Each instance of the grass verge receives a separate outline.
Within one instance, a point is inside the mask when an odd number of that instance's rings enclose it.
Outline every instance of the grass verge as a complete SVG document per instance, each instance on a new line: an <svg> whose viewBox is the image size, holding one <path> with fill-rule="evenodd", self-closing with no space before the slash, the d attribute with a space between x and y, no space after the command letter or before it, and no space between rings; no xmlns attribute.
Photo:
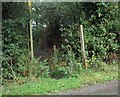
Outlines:
<svg viewBox="0 0 120 97"><path fill-rule="evenodd" d="M48 78L41 78L34 80L33 81L29 80L25 83L19 84L21 83L11 83L3 85L2 94L3 95L38 95L42 94L57 93L59 92L68 90L73 89L79 88L87 85L91 85L97 83L102 83L104 82L118 79L118 70L117 66L108 66L106 70L104 71L98 71L88 70L88 71L83 73L78 76L80 77L73 77L58 79L59 80Z"/></svg>

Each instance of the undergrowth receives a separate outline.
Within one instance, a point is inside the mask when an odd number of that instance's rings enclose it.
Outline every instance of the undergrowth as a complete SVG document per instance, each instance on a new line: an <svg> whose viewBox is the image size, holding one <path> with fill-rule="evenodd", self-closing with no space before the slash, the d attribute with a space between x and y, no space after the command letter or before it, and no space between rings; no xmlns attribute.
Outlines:
<svg viewBox="0 0 120 97"><path fill-rule="evenodd" d="M42 78L38 78L31 80L25 79L24 82L22 78L21 81L17 82L7 83L4 85L3 86L2 94L5 95L30 95L34 94L32 95L41 94L48 94L52 92L53 93L58 93L58 92L67 90L72 89L78 88L82 87L86 85L91 85L97 83L102 83L107 81L114 80L118 79L118 67L113 65L109 65L105 70L94 70L88 69L88 70L81 73L82 74L77 74L77 76L74 74L73 76L65 77L64 77L60 79L49 78L45 78L41 77Z"/></svg>

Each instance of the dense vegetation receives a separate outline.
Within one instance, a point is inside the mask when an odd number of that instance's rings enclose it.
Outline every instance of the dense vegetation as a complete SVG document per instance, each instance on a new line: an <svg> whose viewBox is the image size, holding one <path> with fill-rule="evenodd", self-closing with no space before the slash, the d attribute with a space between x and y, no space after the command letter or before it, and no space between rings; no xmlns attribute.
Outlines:
<svg viewBox="0 0 120 97"><path fill-rule="evenodd" d="M22 77L31 77L29 78L38 77L52 77L58 79L65 76L72 76L76 74L79 74L85 71L84 67L82 64L80 35L79 28L80 24L82 24L84 29L84 33L85 47L88 65L88 68L91 69L99 70L113 62L117 62L119 59L118 48L119 50L120 37L119 30L120 26L119 21L119 13L118 15L119 8L118 3L100 3L102 2L96 3L97 2L91 3L78 2L70 3L32 3L32 15L29 15L27 3L11 3L7 2L3 4L2 13L3 11L2 23L3 27L2 28L3 44L2 48L3 54L2 64L3 70L3 79L11 79L18 80ZM35 57L32 61L30 58L30 46L29 25L28 23L31 18L33 21L32 29L33 28L34 52ZM56 45L56 49L53 50L54 45Z"/></svg>
<svg viewBox="0 0 120 97"><path fill-rule="evenodd" d="M72 89L81 88L87 85L90 85L98 83L105 83L106 81L117 80L118 74L118 68L115 64L113 65L108 66L105 70L105 72L94 72L94 70L89 70L84 72L79 75L81 76L75 76L75 75L68 78L65 77L58 80L51 78L39 78L36 80L22 79L21 81L17 82L16 82L9 84L9 81L6 85L5 83L2 94L5 95L31 95L48 94L46 95L51 94L59 94L59 92L61 92Z"/></svg>

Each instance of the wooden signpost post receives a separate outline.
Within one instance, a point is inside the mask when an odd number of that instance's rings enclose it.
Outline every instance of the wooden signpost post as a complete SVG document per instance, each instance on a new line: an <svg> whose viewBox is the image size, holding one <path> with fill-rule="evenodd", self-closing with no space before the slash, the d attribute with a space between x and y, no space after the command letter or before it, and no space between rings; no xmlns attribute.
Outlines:
<svg viewBox="0 0 120 97"><path fill-rule="evenodd" d="M33 48L33 41L32 28L32 22L31 17L32 9L31 11L32 2L30 1L28 1L29 12L30 16L29 23L29 28L30 38L30 42L31 54L31 61L34 57Z"/></svg>
<svg viewBox="0 0 120 97"><path fill-rule="evenodd" d="M81 45L82 57L82 63L86 68L87 69L88 65L87 67L86 55L85 54L84 41L83 28L82 24L81 26L80 24L80 37Z"/></svg>

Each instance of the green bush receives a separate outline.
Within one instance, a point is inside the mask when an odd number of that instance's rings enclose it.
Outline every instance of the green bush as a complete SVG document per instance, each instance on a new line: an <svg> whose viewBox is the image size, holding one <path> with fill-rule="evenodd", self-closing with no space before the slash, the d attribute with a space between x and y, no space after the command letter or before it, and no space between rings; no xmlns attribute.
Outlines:
<svg viewBox="0 0 120 97"><path fill-rule="evenodd" d="M63 77L68 75L68 71L66 67L62 66L57 66L57 67L54 71L50 72L51 77L58 79L59 79Z"/></svg>
<svg viewBox="0 0 120 97"><path fill-rule="evenodd" d="M28 74L24 76L26 77L48 77L49 75L49 69L48 62L45 58L45 60L41 60L41 61L38 59L34 58L31 60L26 56L27 57L23 56L22 55L23 58L21 63L19 63L20 67L19 70L22 72L20 73L25 72L26 72L27 70Z"/></svg>
<svg viewBox="0 0 120 97"><path fill-rule="evenodd" d="M49 76L50 70L50 69L48 65L48 60L46 59L42 61L40 61L40 63L37 68L37 71L36 72L38 77L49 77L50 75Z"/></svg>
<svg viewBox="0 0 120 97"><path fill-rule="evenodd" d="M1 21L3 22L2 32L3 42L2 48L3 56L2 62L3 74L3 78L11 79L16 77L14 76L19 74L19 73L18 70L19 72L18 68L19 68L18 64L20 61L20 56L25 56L27 52L28 52L26 48L27 48L27 44L28 42L26 34L26 29L23 28L23 26L26 21L27 20L25 20L21 18L19 19L12 20L12 19L5 20Z"/></svg>
<svg viewBox="0 0 120 97"><path fill-rule="evenodd" d="M81 52L80 35L80 32L78 30L78 25L77 24L75 25L69 25L69 26L65 28L61 28L61 35L63 38L63 42L61 46L63 54L68 54L68 50L71 49L75 55L75 58L79 58L81 55L80 51Z"/></svg>

